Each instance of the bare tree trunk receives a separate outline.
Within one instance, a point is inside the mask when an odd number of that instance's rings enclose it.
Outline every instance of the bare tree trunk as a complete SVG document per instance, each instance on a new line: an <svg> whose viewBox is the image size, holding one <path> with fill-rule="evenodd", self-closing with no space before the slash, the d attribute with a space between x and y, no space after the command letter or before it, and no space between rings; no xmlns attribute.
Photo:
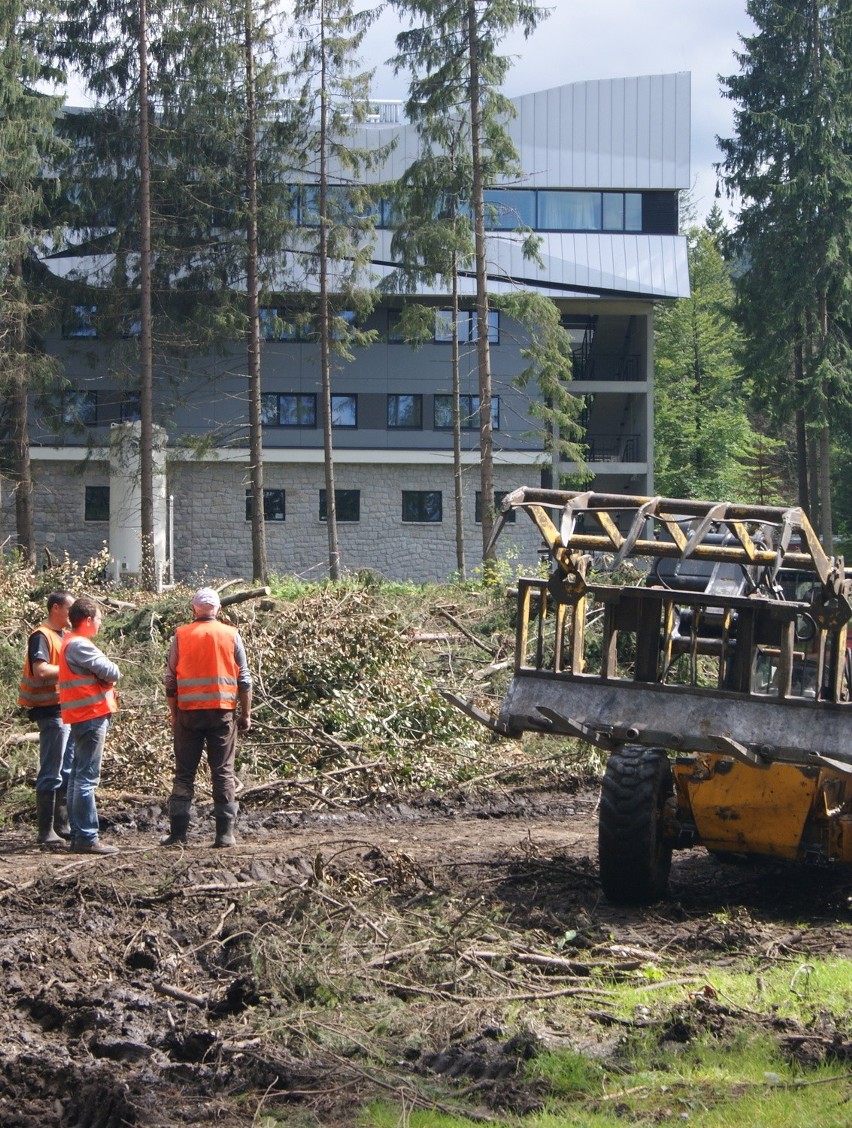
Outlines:
<svg viewBox="0 0 852 1128"><path fill-rule="evenodd" d="M148 84L147 0L140 0L138 53L139 63L140 146L139 153L140 189L139 209L140 227L140 433L139 468L140 476L141 584L149 590L154 590L156 585L154 541L153 448L153 352L152 297L151 208L150 128Z"/></svg>
<svg viewBox="0 0 852 1128"><path fill-rule="evenodd" d="M474 221L477 326L477 346L479 389L479 422L481 473L482 560L487 564L497 558L493 547L489 547L493 525L494 478L493 461L492 398L489 334L489 313L485 229L484 184L482 154L480 81L475 1L468 0L468 47L470 62L470 106L471 128L472 192L471 203Z"/></svg>
<svg viewBox="0 0 852 1128"><path fill-rule="evenodd" d="M457 254L452 255L452 282L451 301L452 321L451 356L453 403L453 426L455 509L456 551L458 576L463 581L466 577L463 496L463 478L461 452L461 420L460 403L461 385L458 324L459 300L457 266Z"/></svg>
<svg viewBox="0 0 852 1128"><path fill-rule="evenodd" d="M18 310L14 318L13 340L13 351L20 359L12 376L12 385L9 397L12 474L15 485L15 509L17 546L24 563L34 566L36 561L33 508L33 495L28 428L28 388L24 363L24 358L27 348L27 336L23 298L23 271L21 259L18 255L10 266L18 296Z"/></svg>
<svg viewBox="0 0 852 1128"><path fill-rule="evenodd" d="M266 584L268 577L268 568L264 506L263 437L261 406L260 333L258 269L258 222L256 145L257 135L253 15L252 0L245 0L246 133L247 237L247 297L248 331L247 349L252 511L251 533L252 543L253 577L256 583Z"/></svg>
<svg viewBox="0 0 852 1128"><path fill-rule="evenodd" d="M820 504L820 537L824 550L829 554L833 554L833 527L831 492L831 470L830 427L826 425L820 429L819 438L819 482Z"/></svg>
<svg viewBox="0 0 852 1128"><path fill-rule="evenodd" d="M806 420L804 410L801 406L796 409L795 418L796 432L797 494L798 505L807 513L809 509L808 470ZM800 390L804 384L804 366L802 345L798 342L794 349L794 382L796 386L796 402L801 402Z"/></svg>
<svg viewBox="0 0 852 1128"><path fill-rule="evenodd" d="M336 509L331 400L331 325L328 268L328 205L329 201L328 184L328 103L326 61L326 30L323 18L321 33L322 40L320 94L319 247L319 283L320 347L323 415L323 426L329 578L333 581L339 580L340 558Z"/></svg>
<svg viewBox="0 0 852 1128"><path fill-rule="evenodd" d="M807 454L809 489L809 498L808 513L810 522L814 528L818 526L820 508L819 487L819 464L817 440L812 430L808 433L807 444Z"/></svg>

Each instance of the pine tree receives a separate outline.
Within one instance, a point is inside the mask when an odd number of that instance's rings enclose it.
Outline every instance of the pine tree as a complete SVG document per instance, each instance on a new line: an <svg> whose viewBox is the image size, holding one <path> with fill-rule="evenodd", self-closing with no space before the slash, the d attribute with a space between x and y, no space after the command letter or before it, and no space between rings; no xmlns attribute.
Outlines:
<svg viewBox="0 0 852 1128"><path fill-rule="evenodd" d="M40 85L61 77L49 64L42 48L52 32L54 12L48 0L36 4L7 0L0 11L0 223L0 392L4 402L8 443L5 469L15 486L16 542L26 563L35 563L35 553L28 425L28 402L30 390L46 382L56 368L39 347L38 334L49 312L48 293L40 284L37 256L49 231L47 213L50 197L55 193L54 180L44 172L54 167L62 149L55 133L55 119L61 100L41 93Z"/></svg>
<svg viewBox="0 0 852 1128"><path fill-rule="evenodd" d="M371 343L377 334L359 327L374 306L375 294L368 282L375 217L369 191L360 183L362 170L381 163L389 153L387 146L365 151L354 144L353 131L368 113L371 72L359 71L358 52L373 15L355 12L352 0L296 0L293 11L294 31L297 41L293 54L294 77L299 86L299 104L309 113L318 108L307 143L303 205L311 212L315 240L309 245L311 227L302 230L307 287L315 280L319 291L313 304L320 356L329 577L338 580L341 566L337 519L333 434L332 389L335 364L352 358L352 347Z"/></svg>
<svg viewBox="0 0 852 1128"><path fill-rule="evenodd" d="M740 335L733 317L733 283L714 236L707 228L694 228L687 232L691 295L657 312L655 346L655 479L657 492L670 497L705 498L743 502L752 501L744 468L754 452L756 439L744 406L750 389L739 363Z"/></svg>
<svg viewBox="0 0 852 1128"><path fill-rule="evenodd" d="M491 540L493 517L488 500L494 496L491 359L487 328L489 321L485 190L499 180L503 183L517 167L517 155L505 126L514 109L500 90L511 60L499 52L499 45L510 31L519 28L528 36L547 13L537 3L519 0L392 0L393 6L416 26L397 35L395 68L412 72L406 109L409 119L421 125L430 139L440 146L444 129L458 131L460 122L467 129L470 158L469 210L476 284L477 341L483 560L493 559Z"/></svg>
<svg viewBox="0 0 852 1128"><path fill-rule="evenodd" d="M743 50L737 55L741 73L723 79L723 93L735 102L735 137L719 141L725 158L719 167L726 188L743 200L731 243L743 267L738 282L740 316L750 342L750 364L761 400L777 421L796 415L800 475L799 502L813 511L818 496L821 538L829 551L832 539L830 461L831 427L848 412L850 400L850 257L852 245L852 151L848 142L852 125L852 10L846 0L748 0L747 11L758 30L742 38ZM813 473L809 483L804 472L809 462Z"/></svg>

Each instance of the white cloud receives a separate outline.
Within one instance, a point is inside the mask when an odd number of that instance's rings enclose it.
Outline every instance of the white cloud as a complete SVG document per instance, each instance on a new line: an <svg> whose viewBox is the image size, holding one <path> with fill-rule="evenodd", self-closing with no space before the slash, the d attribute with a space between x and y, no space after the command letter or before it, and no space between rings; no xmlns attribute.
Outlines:
<svg viewBox="0 0 852 1128"><path fill-rule="evenodd" d="M715 137L732 135L732 102L722 97L718 76L736 74L739 68L733 53L741 47L738 35L753 30L742 0L597 0L593 3L558 3L527 41L520 35L506 41L506 52L516 59L506 84L506 94L513 96L570 82L690 70L692 93L692 176L695 187L694 203L702 219L713 205L716 178L712 166L719 158ZM404 98L406 78L394 75L385 64L394 52L394 36L401 26L395 13L385 12L364 41L364 62L377 68L373 87L376 98Z"/></svg>

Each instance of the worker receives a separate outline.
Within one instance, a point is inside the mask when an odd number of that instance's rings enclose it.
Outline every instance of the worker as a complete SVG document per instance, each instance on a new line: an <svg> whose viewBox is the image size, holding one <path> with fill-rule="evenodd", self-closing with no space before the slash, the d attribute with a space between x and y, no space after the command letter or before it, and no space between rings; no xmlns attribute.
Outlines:
<svg viewBox="0 0 852 1128"><path fill-rule="evenodd" d="M35 786L37 814L37 842L51 849L65 848L70 832L67 810L67 784L74 747L70 727L61 718L58 687L59 655L63 638L69 624L68 612L75 598L68 591L55 591L47 596L47 619L30 633L19 688L19 705L28 710L29 719L37 725L39 732L39 769Z"/></svg>
<svg viewBox="0 0 852 1128"><path fill-rule="evenodd" d="M68 803L71 832L71 851L85 854L110 855L118 852L116 847L100 842L95 792L99 783L106 736L117 705L115 686L120 677L120 671L91 640L98 634L102 620L102 611L94 600L83 597L76 600L69 609L71 631L63 640L59 658L59 694L62 719L70 725L74 741L74 753L68 787Z"/></svg>
<svg viewBox="0 0 852 1128"><path fill-rule="evenodd" d="M196 774L205 748L211 776L216 831L214 847L229 847L235 845L234 828L238 810L234 769L238 729L247 732L251 726L252 679L247 665L244 645L238 630L217 620L222 606L218 593L211 587L202 587L192 598L193 621L177 628L170 644L164 681L173 735L175 770L172 792L169 801L170 833L160 841L163 846L185 844L187 836Z"/></svg>

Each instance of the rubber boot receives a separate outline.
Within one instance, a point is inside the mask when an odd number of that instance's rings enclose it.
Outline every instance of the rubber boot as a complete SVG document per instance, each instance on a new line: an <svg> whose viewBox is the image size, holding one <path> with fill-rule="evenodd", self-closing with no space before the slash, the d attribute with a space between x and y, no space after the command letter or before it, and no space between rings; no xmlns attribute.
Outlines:
<svg viewBox="0 0 852 1128"><path fill-rule="evenodd" d="M213 846L219 848L235 846L234 827L239 808L236 802L224 804L214 804L214 811L216 827L216 836Z"/></svg>
<svg viewBox="0 0 852 1128"><path fill-rule="evenodd" d="M55 791L37 791L36 796L38 833L37 840L39 844L44 845L52 849L64 848L67 843L54 831Z"/></svg>
<svg viewBox="0 0 852 1128"><path fill-rule="evenodd" d="M55 800L53 824L54 831L63 839L70 840L71 836L71 831L68 814L67 797L67 791L64 787L54 792Z"/></svg>
<svg viewBox="0 0 852 1128"><path fill-rule="evenodd" d="M172 796L169 801L170 833L161 839L159 845L164 846L182 845L186 843L187 834L190 820L191 800L186 798Z"/></svg>

